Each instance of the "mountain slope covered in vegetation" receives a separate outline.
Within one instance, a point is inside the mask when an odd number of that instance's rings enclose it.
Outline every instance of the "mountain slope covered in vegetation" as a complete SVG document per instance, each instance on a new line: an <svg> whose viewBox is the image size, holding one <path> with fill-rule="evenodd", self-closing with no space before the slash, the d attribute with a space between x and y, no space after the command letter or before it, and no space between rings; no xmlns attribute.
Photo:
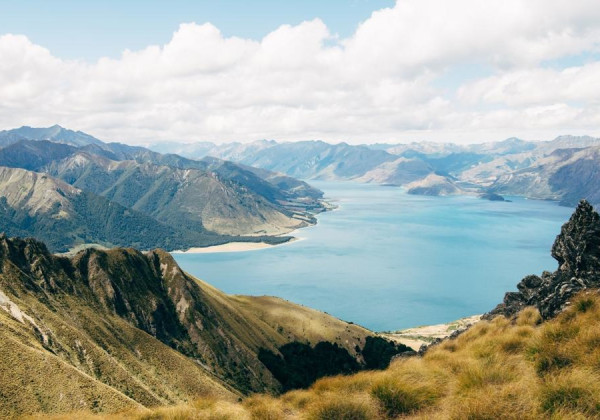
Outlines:
<svg viewBox="0 0 600 420"><path fill-rule="evenodd" d="M11 235L35 236L46 241L52 250L61 251L88 243L98 243L104 246L132 246L144 249L160 247L170 250L221 244L230 241L261 241L269 243L282 243L290 238L275 236L315 223L314 214L326 210L321 200L323 193L303 182L284 175L240 165L214 158L197 161L170 154L164 155L143 148L113 143L107 144L84 134L59 128L36 129L26 128L1 133L0 138L8 139L5 147L0 148L0 165L5 173L18 173L11 168L29 170L29 179L53 179L52 183L63 186L49 189L60 193L49 196L43 212L33 209L24 194L18 201L6 195L18 188L15 177L8 177L7 188L0 193L2 208L0 227ZM60 180L76 188L58 198L66 189ZM36 183L29 182L23 185L33 195ZM53 207L58 201L64 209ZM86 217L90 219L89 226L84 221Z"/></svg>
<svg viewBox="0 0 600 420"><path fill-rule="evenodd" d="M341 354L340 360L323 359L334 372L348 360L356 370L374 357L380 363L388 363L395 352L374 351L368 343L375 334L359 326L336 319L326 314L276 298L264 297L229 296L182 271L168 253L158 250L142 253L133 249L120 248L109 250L86 249L69 258L51 255L44 244L32 239L23 240L0 235L0 334L4 344L0 348L0 396L0 417L36 413L61 413L79 410L108 413L125 409L182 403L201 396L231 401L251 392L279 392L282 388L281 378L258 355L267 352L277 357L286 345L327 348L323 355ZM399 351L405 350L378 338ZM49 388L44 384L52 380L56 385Z"/></svg>

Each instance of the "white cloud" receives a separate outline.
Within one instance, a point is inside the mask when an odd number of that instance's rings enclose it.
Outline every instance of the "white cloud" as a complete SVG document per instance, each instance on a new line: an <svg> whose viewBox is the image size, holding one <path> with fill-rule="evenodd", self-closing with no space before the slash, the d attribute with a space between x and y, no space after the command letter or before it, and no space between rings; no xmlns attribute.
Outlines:
<svg viewBox="0 0 600 420"><path fill-rule="evenodd" d="M600 62L591 62L567 69L545 69L544 62L600 51L600 11L596 0L505 0L497 3L478 0L399 0L395 7L374 12L349 39L337 40L319 19L293 26L283 25L259 41L223 36L213 24L182 24L167 44L134 51L125 50L119 59L103 58L94 63L62 60L21 35L0 35L0 128L22 125L62 125L86 131L105 139L140 143L158 140L218 141L272 138L287 140L317 138L358 142L427 139L470 141L502 138L506 136L549 137L566 132L599 134ZM435 83L455 66L484 65L491 73L449 91Z"/></svg>
<svg viewBox="0 0 600 420"><path fill-rule="evenodd" d="M600 62L595 62L576 67L570 67L562 70L538 68L518 70L482 79L462 86L458 92L459 97L466 102L476 104L480 102L499 103L513 107L544 104L558 102L569 102L592 103L600 101Z"/></svg>

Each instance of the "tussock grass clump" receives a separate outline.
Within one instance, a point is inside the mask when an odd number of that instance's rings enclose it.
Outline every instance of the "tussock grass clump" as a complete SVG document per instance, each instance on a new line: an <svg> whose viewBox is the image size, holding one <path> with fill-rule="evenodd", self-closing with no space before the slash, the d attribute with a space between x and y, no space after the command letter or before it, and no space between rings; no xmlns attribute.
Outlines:
<svg viewBox="0 0 600 420"><path fill-rule="evenodd" d="M521 311L518 315L516 320L516 324L520 326L534 326L539 324L542 319L538 310L532 307L527 307Z"/></svg>
<svg viewBox="0 0 600 420"><path fill-rule="evenodd" d="M395 417L401 415L413 413L420 409L431 405L439 396L437 390L429 386L423 386L418 383L408 383L390 376L378 382L372 387L371 394L379 403L384 413L389 417Z"/></svg>
<svg viewBox="0 0 600 420"><path fill-rule="evenodd" d="M370 420L378 417L377 412L372 403L359 399L345 397L341 395L315 402L312 406L308 414L308 419L313 420Z"/></svg>
<svg viewBox="0 0 600 420"><path fill-rule="evenodd" d="M583 296L575 302L574 307L576 311L585 313L587 311L595 306L595 301L592 297L588 296Z"/></svg>
<svg viewBox="0 0 600 420"><path fill-rule="evenodd" d="M249 411L251 419L256 420L281 420L285 419L285 415L283 405L281 401L270 396L264 395L256 395L247 399L244 403L245 408Z"/></svg>
<svg viewBox="0 0 600 420"><path fill-rule="evenodd" d="M311 390L317 393L321 393L333 390L338 391L342 391L350 393L363 391L367 391L371 386L374 380L381 375L381 372L373 371L363 372L349 376L345 376L341 375L332 377L324 378L316 382L311 388Z"/></svg>
<svg viewBox="0 0 600 420"><path fill-rule="evenodd" d="M541 401L542 409L549 414L565 413L579 414L595 418L600 417L600 376L596 373L588 369L575 368L575 369L559 373L548 378L541 387Z"/></svg>

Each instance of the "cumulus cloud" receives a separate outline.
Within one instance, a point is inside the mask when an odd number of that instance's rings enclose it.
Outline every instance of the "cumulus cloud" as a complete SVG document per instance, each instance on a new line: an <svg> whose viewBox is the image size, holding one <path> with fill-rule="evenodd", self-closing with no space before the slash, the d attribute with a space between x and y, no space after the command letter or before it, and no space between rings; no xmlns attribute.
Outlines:
<svg viewBox="0 0 600 420"><path fill-rule="evenodd" d="M212 24L182 23L168 42L136 51L125 50L118 59L103 58L93 63L60 59L22 35L0 35L0 127L59 124L89 132L102 138L133 143L146 143L159 140L197 141L202 140L223 141L268 138L287 140L318 138L333 141L365 142L425 139L463 141L492 140L506 136L547 137L566 132L598 134L600 62L591 61L570 68L548 67L548 62L600 51L600 11L595 0L507 0L500 2L483 2L479 0L399 0L394 7L376 11L347 39L337 39L319 18L295 26L283 25L259 41L225 36ZM459 86L444 86L444 77L455 68L472 65L484 66L489 72L478 79L465 81Z"/></svg>

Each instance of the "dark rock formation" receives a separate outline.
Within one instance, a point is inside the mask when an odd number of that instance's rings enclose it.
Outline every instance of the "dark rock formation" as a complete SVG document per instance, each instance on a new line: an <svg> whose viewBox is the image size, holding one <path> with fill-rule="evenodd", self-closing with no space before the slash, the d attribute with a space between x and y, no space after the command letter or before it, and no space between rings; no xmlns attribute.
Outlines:
<svg viewBox="0 0 600 420"><path fill-rule="evenodd" d="M600 287L600 216L587 201L581 200L578 206L568 222L564 224L552 247L552 256L559 262L559 267L554 273L544 272L541 276L531 275L527 276L517 285L518 291L506 293L504 301L493 310L484 316L486 320L498 315L512 316L527 306L534 306L538 308L543 318L547 319L556 316L568 304L573 296L583 289Z"/></svg>
<svg viewBox="0 0 600 420"><path fill-rule="evenodd" d="M501 195L491 192L487 192L482 194L479 196L482 200L483 199L491 201L507 201Z"/></svg>

